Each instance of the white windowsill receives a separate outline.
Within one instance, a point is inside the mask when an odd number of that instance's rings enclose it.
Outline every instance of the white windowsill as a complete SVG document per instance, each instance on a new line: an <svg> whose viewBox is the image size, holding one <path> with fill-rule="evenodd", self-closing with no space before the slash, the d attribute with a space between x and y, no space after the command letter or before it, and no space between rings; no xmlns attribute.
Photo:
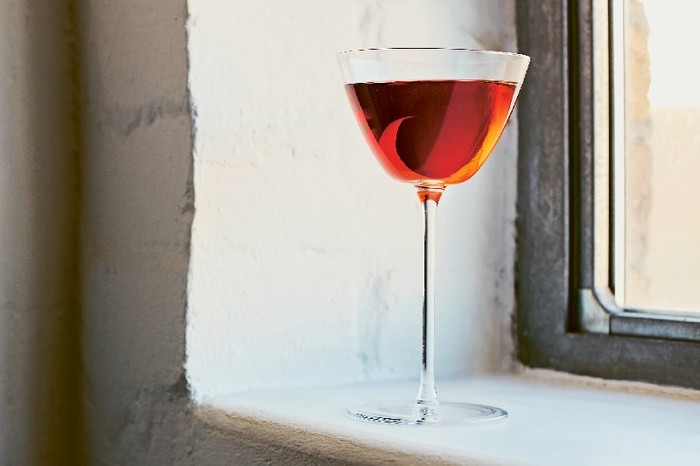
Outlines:
<svg viewBox="0 0 700 466"><path fill-rule="evenodd" d="M405 464L409 460L420 460L421 464L538 465L699 465L700 461L700 394L694 391L677 389L658 390L643 384L595 381L591 379L537 373L533 376L486 376L468 380L441 381L438 394L442 400L473 401L502 407L510 413L505 422L470 427L400 426L377 425L352 419L344 415L344 407L355 400L396 398L396 393L410 398L415 390L414 383L378 384L332 388L256 391L228 395L207 400L197 411L202 418L263 442L278 443L304 452L369 464Z"/></svg>

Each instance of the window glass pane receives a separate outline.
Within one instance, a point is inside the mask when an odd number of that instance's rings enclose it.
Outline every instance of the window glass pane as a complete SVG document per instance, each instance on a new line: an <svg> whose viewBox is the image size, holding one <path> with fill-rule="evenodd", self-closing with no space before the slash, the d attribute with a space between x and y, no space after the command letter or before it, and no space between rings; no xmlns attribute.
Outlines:
<svg viewBox="0 0 700 466"><path fill-rule="evenodd" d="M624 208L624 285L622 305L627 308L695 312L700 311L700 88L697 84L700 73L700 62L697 51L700 35L697 19L700 15L700 3L683 0L624 0L624 46L624 124L624 203L619 203L616 208ZM616 124L616 135L620 128Z"/></svg>

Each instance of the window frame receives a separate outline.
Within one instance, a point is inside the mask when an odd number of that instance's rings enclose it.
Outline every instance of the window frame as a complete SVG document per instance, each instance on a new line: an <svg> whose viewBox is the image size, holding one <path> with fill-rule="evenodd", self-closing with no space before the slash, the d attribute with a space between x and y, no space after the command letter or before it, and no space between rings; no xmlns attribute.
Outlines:
<svg viewBox="0 0 700 466"><path fill-rule="evenodd" d="M519 99L519 151L518 170L516 296L517 308L516 324L517 358L527 366L552 369L583 375L700 388L700 319L675 317L647 312L619 309L613 299L615 269L613 249L615 225L611 208L615 195L608 182L614 173L613 141L615 100L611 98L611 51L615 49L609 36L611 11L606 0L528 0L517 2L518 48L533 59Z"/></svg>

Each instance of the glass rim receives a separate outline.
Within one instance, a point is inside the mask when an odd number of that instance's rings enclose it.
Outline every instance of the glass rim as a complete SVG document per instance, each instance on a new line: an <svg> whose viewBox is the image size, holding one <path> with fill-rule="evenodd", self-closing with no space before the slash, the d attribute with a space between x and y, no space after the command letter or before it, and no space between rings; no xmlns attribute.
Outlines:
<svg viewBox="0 0 700 466"><path fill-rule="evenodd" d="M468 52L478 54L519 58L529 60L531 57L527 55L515 52L470 48L454 47L372 47L368 48L347 49L336 53L338 57L353 54L359 54L365 52L390 51L429 51L462 52Z"/></svg>

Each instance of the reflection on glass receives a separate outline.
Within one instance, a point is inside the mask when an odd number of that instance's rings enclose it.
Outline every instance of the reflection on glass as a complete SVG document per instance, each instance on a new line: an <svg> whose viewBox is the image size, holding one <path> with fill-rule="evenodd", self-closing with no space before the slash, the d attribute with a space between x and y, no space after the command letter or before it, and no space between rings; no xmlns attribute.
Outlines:
<svg viewBox="0 0 700 466"><path fill-rule="evenodd" d="M695 58L700 36L697 20L700 15L700 3L683 0L624 0L624 44L624 91L625 177L624 226L625 238L624 308L667 310L675 312L700 312L700 184L700 88L697 84L700 73L700 62Z"/></svg>

